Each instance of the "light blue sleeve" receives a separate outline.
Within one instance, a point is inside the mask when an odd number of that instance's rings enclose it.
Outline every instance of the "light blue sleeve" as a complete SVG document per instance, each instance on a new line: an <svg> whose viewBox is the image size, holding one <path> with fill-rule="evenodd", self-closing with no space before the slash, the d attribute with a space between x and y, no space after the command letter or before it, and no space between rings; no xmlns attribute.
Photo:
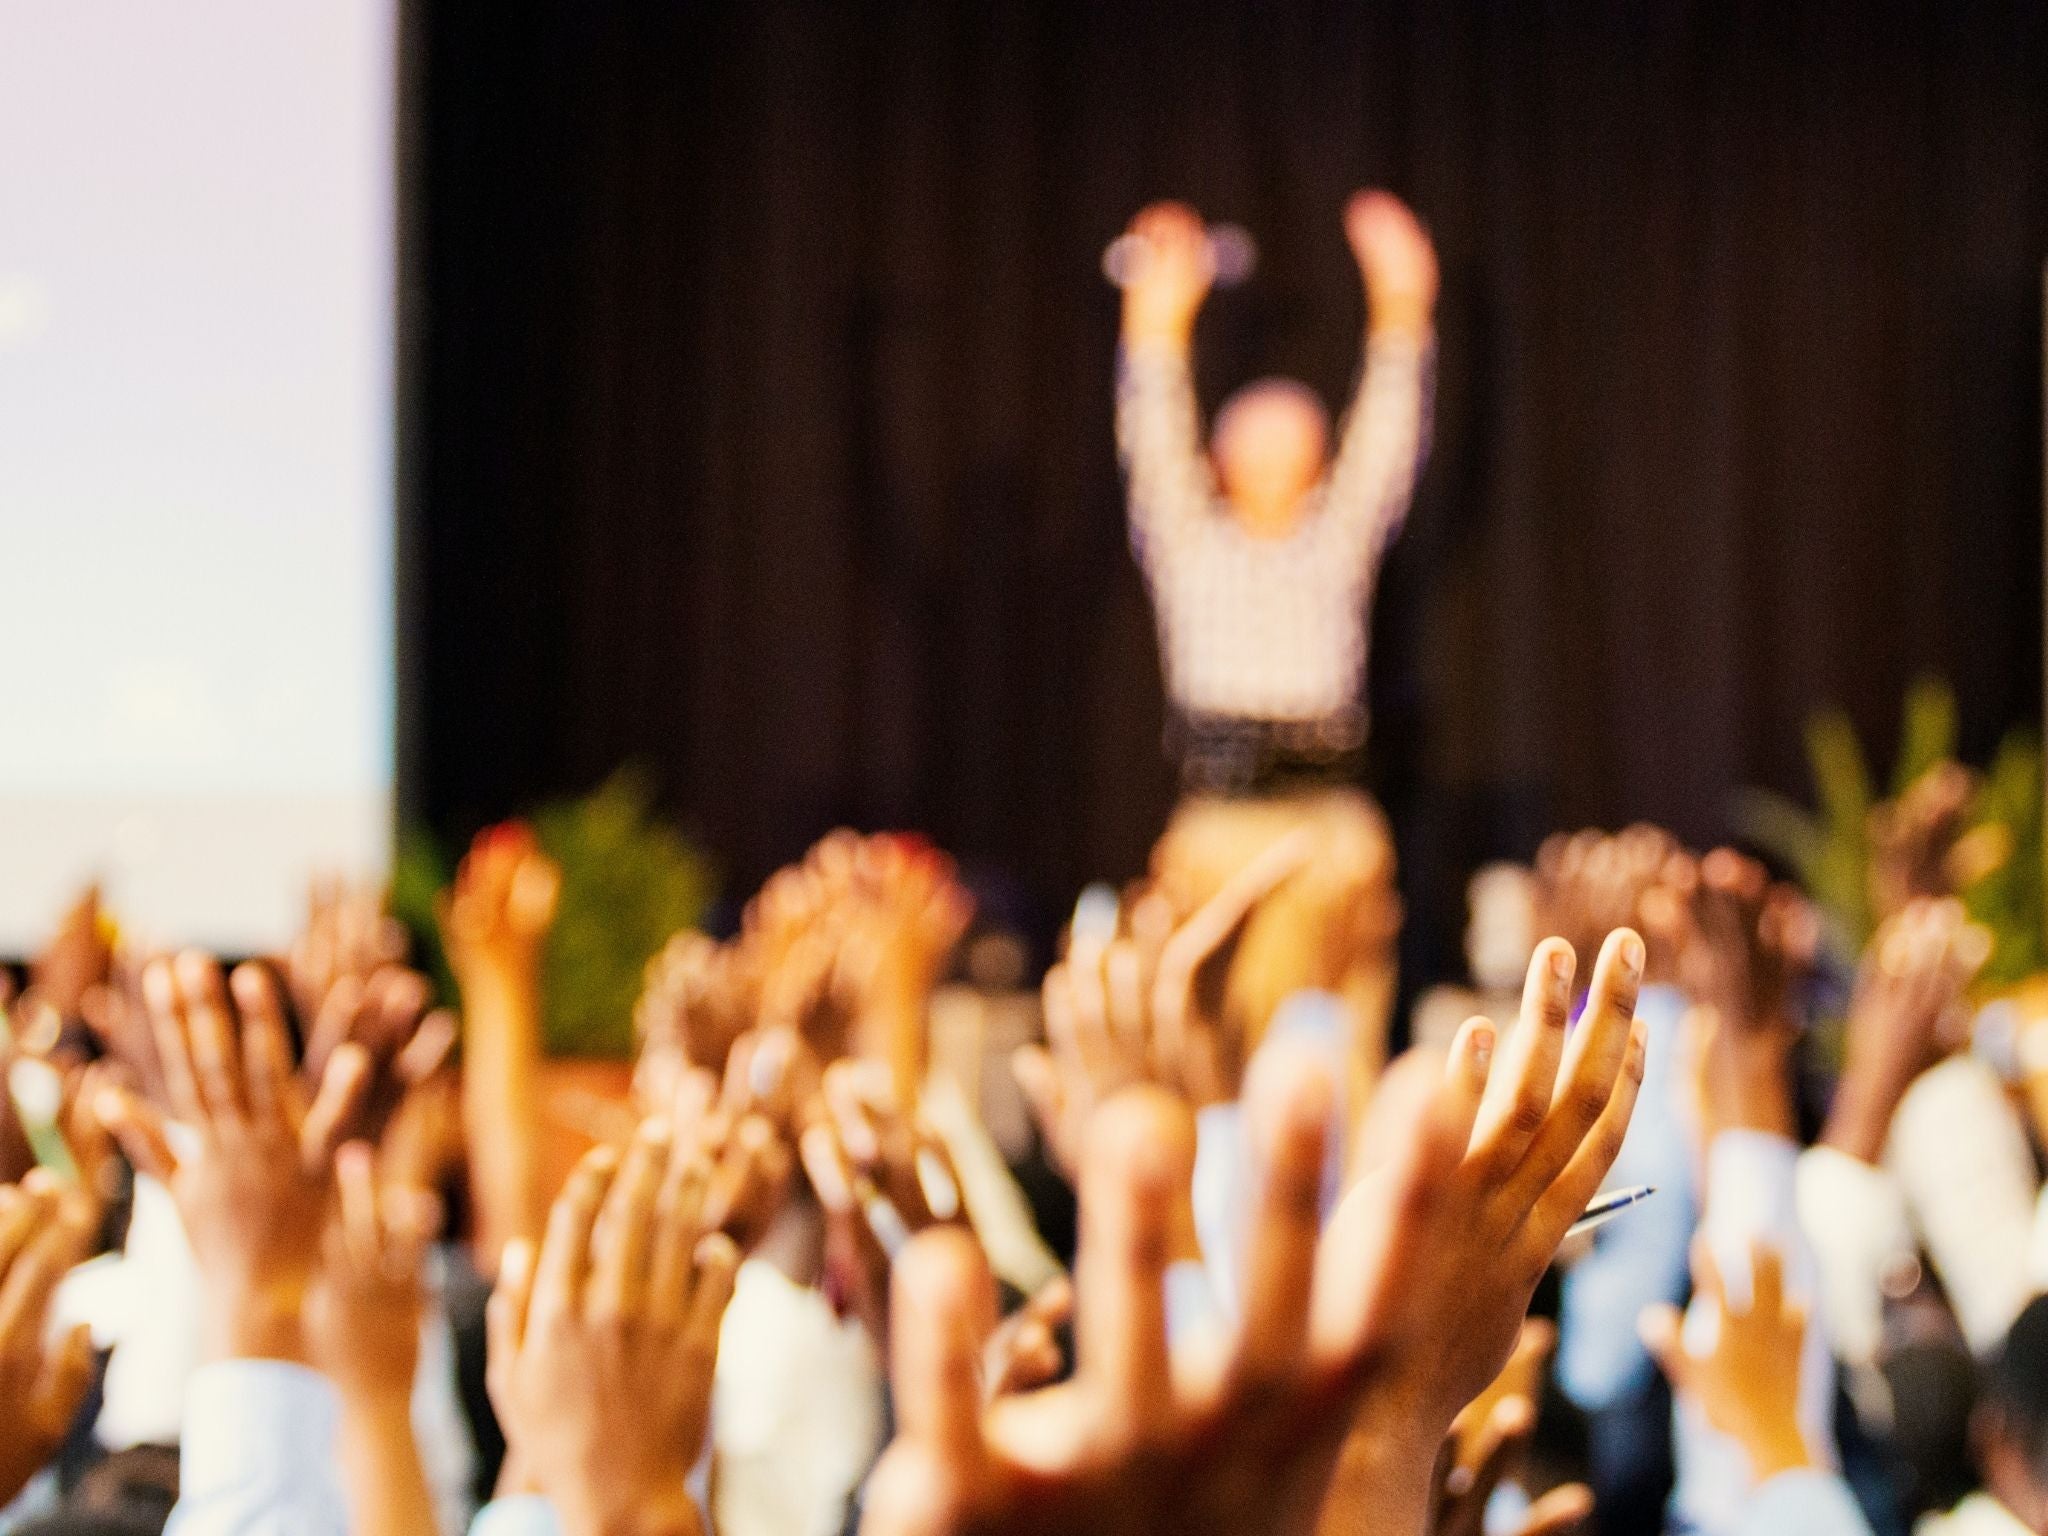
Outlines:
<svg viewBox="0 0 2048 1536"><path fill-rule="evenodd" d="M305 1366L274 1360L235 1359L204 1365L193 1376L188 1387L180 1456L180 1497L165 1529L167 1536L348 1536L348 1516L334 1446L339 1403L329 1381Z"/></svg>
<svg viewBox="0 0 2048 1536"><path fill-rule="evenodd" d="M1556 1370L1559 1388L1579 1408L1592 1413L1614 1405L1646 1386L1655 1370L1637 1335L1636 1320L1648 1305L1682 1301L1689 1285L1688 1253L1697 1218L1691 1146L1676 1107L1675 1071L1685 999L1674 987L1645 987L1637 1005L1649 1037L1639 1104L1605 1187L1651 1185L1657 1195L1597 1231L1592 1250L1566 1271L1562 1280Z"/></svg>
<svg viewBox="0 0 2048 1536"><path fill-rule="evenodd" d="M469 1528L469 1536L561 1536L561 1528L552 1506L547 1499L535 1494L495 1499L479 1511Z"/></svg>
<svg viewBox="0 0 2048 1536"><path fill-rule="evenodd" d="M1871 1536L1871 1529L1844 1480L1836 1474L1810 1470L1783 1472L1762 1484L1746 1502L1734 1528L1734 1536Z"/></svg>

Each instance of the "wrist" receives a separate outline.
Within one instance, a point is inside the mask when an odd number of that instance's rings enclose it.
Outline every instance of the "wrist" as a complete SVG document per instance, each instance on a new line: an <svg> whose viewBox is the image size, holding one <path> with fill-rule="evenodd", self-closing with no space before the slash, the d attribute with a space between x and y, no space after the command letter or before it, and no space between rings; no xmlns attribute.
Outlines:
<svg viewBox="0 0 2048 1536"><path fill-rule="evenodd" d="M673 1486L622 1497L623 1489L606 1489L602 1498L569 1502L553 1496L565 1536L700 1536L705 1526L695 1503L679 1479Z"/></svg>
<svg viewBox="0 0 2048 1536"><path fill-rule="evenodd" d="M1433 300L1421 294L1394 294L1373 298L1369 303L1368 340L1397 339L1420 341L1426 339L1432 330Z"/></svg>
<svg viewBox="0 0 2048 1536"><path fill-rule="evenodd" d="M212 1361L231 1359L268 1359L311 1364L302 1324L303 1287L282 1280L267 1283L208 1285L201 1316L200 1335L202 1358Z"/></svg>
<svg viewBox="0 0 2048 1536"><path fill-rule="evenodd" d="M1190 349L1193 325L1192 318L1185 318L1127 313L1123 326L1123 340L1126 348L1150 347L1184 353Z"/></svg>
<svg viewBox="0 0 2048 1536"><path fill-rule="evenodd" d="M1888 1083L1852 1070L1842 1080L1829 1111L1820 1142L1873 1167L1880 1163L1892 1116L1903 1090L1894 1091Z"/></svg>
<svg viewBox="0 0 2048 1536"><path fill-rule="evenodd" d="M1796 1421L1787 1421L1762 1425L1744 1439L1744 1448L1750 1458L1753 1482L1758 1486L1786 1472L1813 1468L1815 1460Z"/></svg>
<svg viewBox="0 0 2048 1536"><path fill-rule="evenodd" d="M472 961L458 969L456 978L467 1008L473 1010L484 1008L527 1010L536 1007L540 991L540 955L536 952L497 955Z"/></svg>

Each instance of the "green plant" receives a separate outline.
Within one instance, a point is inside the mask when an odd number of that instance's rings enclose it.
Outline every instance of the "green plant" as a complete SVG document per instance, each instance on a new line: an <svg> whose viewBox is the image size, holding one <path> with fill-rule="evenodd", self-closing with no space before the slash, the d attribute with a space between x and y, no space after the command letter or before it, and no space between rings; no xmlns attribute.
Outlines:
<svg viewBox="0 0 2048 1536"><path fill-rule="evenodd" d="M1806 730L1806 750L1818 805L1812 812L1786 796L1754 788L1739 794L1734 817L1739 833L1784 861L1820 908L1830 945L1847 958L1859 953L1875 928L1870 889L1870 815L1878 800L1870 762L1845 711L1831 707L1815 714ZM2044 927L2041 744L2032 734L2017 729L2004 739L1970 806L1969 827L1997 829L2006 856L1960 892L1973 917L1992 929L1995 947L1984 980L2003 985L2048 967L2048 927ZM1958 714L1954 691L1940 678L1922 677L1908 689L1902 711L1900 746L1889 781L1888 796L1897 797L1938 764L1957 758Z"/></svg>
<svg viewBox="0 0 2048 1536"><path fill-rule="evenodd" d="M630 1059L634 1048L632 1014L646 963L674 932L699 923L715 891L710 860L655 811L652 784L642 771L628 766L588 794L544 804L530 818L542 847L560 866L562 880L556 918L543 960L544 1048L550 1055ZM434 901L453 877L454 864L431 831L411 826L400 835L393 871L391 909L411 928L420 965L434 977L444 997L458 996L439 943Z"/></svg>
<svg viewBox="0 0 2048 1536"><path fill-rule="evenodd" d="M632 1014L646 964L672 934L701 920L715 886L708 860L673 826L654 814L652 784L642 772L627 767L588 795L543 806L532 818L541 846L562 868L561 896L545 959L545 1045L552 1054L630 1059L634 1048Z"/></svg>

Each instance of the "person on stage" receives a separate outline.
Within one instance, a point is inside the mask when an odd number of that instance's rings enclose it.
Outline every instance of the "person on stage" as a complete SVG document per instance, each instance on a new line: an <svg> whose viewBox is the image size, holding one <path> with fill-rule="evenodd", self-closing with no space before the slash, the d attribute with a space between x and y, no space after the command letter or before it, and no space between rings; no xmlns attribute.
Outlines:
<svg viewBox="0 0 2048 1536"><path fill-rule="evenodd" d="M1178 900L1197 903L1294 824L1315 822L1323 852L1294 901L1269 904L1264 933L1249 931L1233 980L1242 1027L1255 1034L1281 994L1301 985L1324 985L1349 994L1365 1034L1360 1056L1376 1065L1392 995L1392 937L1398 925L1391 840L1379 809L1354 783L1368 729L1362 691L1372 593L1382 556L1403 522L1428 445L1438 268L1433 246L1413 212L1389 193L1365 190L1348 201L1343 226L1366 286L1367 318L1362 377L1331 454L1329 416L1312 390L1294 380L1264 379L1238 390L1219 411L1205 452L1191 377L1191 332L1216 273L1215 247L1200 215L1182 203L1154 203L1131 222L1124 265L1116 430L1127 480L1132 544L1155 606L1170 713L1167 737L1187 792L1155 856L1155 875Z"/></svg>

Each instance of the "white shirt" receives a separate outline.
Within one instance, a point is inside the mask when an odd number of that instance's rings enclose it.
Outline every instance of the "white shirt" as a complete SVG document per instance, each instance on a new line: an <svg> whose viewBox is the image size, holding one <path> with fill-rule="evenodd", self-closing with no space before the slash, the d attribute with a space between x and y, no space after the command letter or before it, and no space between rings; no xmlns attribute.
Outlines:
<svg viewBox="0 0 2048 1536"><path fill-rule="evenodd" d="M1167 688L1175 704L1191 713L1277 721L1355 720L1362 738L1360 685L1366 663L1368 606L1382 553L1404 519L1426 446L1432 351L1429 342L1397 334L1370 338L1361 382L1329 474L1313 492L1297 529L1282 539L1259 538L1242 528L1220 496L1201 445L1197 410L1184 349L1146 344L1125 349L1121 360L1117 410L1118 442L1128 478L1132 543L1153 595Z"/></svg>

